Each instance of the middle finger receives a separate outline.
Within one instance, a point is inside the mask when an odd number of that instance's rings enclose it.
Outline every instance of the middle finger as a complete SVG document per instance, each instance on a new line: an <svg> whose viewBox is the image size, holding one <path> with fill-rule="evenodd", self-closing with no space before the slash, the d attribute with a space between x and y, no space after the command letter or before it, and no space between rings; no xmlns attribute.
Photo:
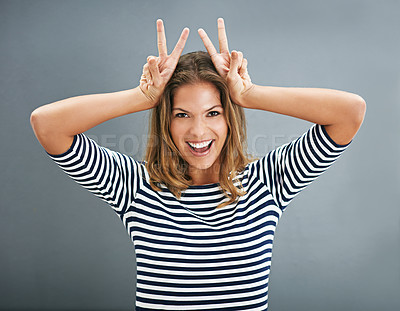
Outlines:
<svg viewBox="0 0 400 311"><path fill-rule="evenodd" d="M220 53L229 53L229 50L227 38L226 34L224 21L223 18L218 18L218 31L219 45Z"/></svg>

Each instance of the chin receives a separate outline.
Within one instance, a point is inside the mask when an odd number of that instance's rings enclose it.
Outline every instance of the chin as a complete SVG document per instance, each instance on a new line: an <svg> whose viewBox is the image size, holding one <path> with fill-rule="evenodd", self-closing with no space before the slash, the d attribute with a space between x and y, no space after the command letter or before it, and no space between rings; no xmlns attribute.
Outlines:
<svg viewBox="0 0 400 311"><path fill-rule="evenodd" d="M217 165L216 161L213 161L200 163L197 161L187 161L188 164L191 169L200 170L212 170L213 168L217 169L218 165Z"/></svg>

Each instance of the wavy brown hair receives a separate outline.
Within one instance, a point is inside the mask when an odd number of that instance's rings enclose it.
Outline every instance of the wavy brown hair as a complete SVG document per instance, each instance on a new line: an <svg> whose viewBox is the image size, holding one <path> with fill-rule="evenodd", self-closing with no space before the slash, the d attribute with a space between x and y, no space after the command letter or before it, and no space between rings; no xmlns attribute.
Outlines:
<svg viewBox="0 0 400 311"><path fill-rule="evenodd" d="M208 53L201 51L182 55L171 78L167 84L158 105L152 110L147 148L145 159L145 164L149 173L151 187L157 191L161 190L160 185L163 184L179 199L182 191L192 185L192 181L188 173L188 164L181 156L179 151L172 139L170 132L174 94L180 86L201 83L211 83L219 92L220 98L228 128L228 133L220 155L219 183L224 193L230 199L218 206L221 207L234 202L241 196L245 194L240 181L237 177L238 173L242 172L250 160L246 152L247 148L245 116L242 107L232 103L226 81L217 72Z"/></svg>

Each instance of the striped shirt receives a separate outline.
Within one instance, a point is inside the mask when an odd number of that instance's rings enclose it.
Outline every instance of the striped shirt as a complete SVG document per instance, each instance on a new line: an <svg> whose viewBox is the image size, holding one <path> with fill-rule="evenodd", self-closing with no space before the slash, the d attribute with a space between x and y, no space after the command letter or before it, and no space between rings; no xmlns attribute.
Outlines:
<svg viewBox="0 0 400 311"><path fill-rule="evenodd" d="M243 172L239 175L246 194L235 203L221 208L215 208L226 199L218 184L191 186L182 193L182 197L177 200L165 186L161 191L154 191L150 186L148 173L143 163L123 154L100 146L83 134L76 135L69 150L59 155L49 155L71 178L98 197L108 203L120 218L133 242L137 261L137 277L136 310L268 310L268 288L274 233L282 212L295 196L321 174L338 158L348 145L338 145L330 138L323 126L315 124L300 137L271 151L264 157L248 164Z"/></svg>

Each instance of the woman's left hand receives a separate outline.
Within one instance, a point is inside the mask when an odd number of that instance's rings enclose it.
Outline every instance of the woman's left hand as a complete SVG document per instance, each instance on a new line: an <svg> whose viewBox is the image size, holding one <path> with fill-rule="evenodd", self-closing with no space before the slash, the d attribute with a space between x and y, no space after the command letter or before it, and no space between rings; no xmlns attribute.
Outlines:
<svg viewBox="0 0 400 311"><path fill-rule="evenodd" d="M199 34L210 56L217 71L222 77L226 79L229 89L231 98L237 105L245 106L245 94L254 87L249 76L247 68L247 61L243 56L242 52L231 51L233 53L229 53L228 43L223 18L218 18L218 35L220 52L218 53L205 31L203 29L199 29Z"/></svg>

